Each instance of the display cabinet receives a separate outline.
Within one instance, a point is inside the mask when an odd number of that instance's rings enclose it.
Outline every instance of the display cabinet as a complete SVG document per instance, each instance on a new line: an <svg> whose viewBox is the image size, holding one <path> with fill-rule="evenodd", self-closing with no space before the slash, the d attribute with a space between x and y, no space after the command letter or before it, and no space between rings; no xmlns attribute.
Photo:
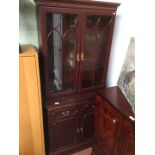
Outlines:
<svg viewBox="0 0 155 155"><path fill-rule="evenodd" d="M74 1L66 0L41 0L38 2L39 18L40 40L41 54L43 70L41 75L43 92L44 96L43 97L45 108L45 113L47 113L47 125L48 131L47 137L48 145L48 154L57 154L61 153L63 154L68 150L74 150L78 148L83 148L91 144L93 140L93 136L95 132L94 127L95 97L95 91L99 88L105 88L106 75L112 40L114 25L118 3L112 3L89 0L72 0Z"/></svg>
<svg viewBox="0 0 155 155"><path fill-rule="evenodd" d="M40 10L40 19L41 41L42 53L44 58L45 68L45 74L46 96L50 98L52 96L60 96L68 94L73 94L92 89L105 86L106 73L107 67L112 38L112 34L114 25L116 11L118 4L110 3L105 3L90 1L59 1L61 0L56 1L52 0L53 1L40 1L39 12Z"/></svg>

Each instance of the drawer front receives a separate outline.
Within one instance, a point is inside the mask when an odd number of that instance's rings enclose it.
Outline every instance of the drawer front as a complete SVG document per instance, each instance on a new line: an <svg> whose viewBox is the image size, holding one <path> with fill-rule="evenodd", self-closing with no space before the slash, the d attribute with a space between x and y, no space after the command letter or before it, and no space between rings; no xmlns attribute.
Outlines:
<svg viewBox="0 0 155 155"><path fill-rule="evenodd" d="M75 117L73 116L77 115L78 111L77 106L72 106L70 107L60 108L60 109L48 111L48 119L49 123L53 122L55 120L67 119L71 117Z"/></svg>
<svg viewBox="0 0 155 155"><path fill-rule="evenodd" d="M58 119L62 119L70 117L81 114L82 113L86 111L88 112L89 111L95 111L96 107L95 98L94 99L86 100L80 102L74 103L72 102L60 105L52 106L54 108L50 108L46 111L48 111L48 116L49 120Z"/></svg>

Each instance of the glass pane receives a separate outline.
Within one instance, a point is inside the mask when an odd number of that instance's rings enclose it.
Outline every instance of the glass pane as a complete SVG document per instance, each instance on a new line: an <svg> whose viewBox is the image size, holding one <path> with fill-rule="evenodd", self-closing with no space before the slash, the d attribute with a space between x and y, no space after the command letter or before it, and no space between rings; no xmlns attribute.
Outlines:
<svg viewBox="0 0 155 155"><path fill-rule="evenodd" d="M77 15L63 14L54 14L49 13L51 14L47 14L47 30L48 50L48 63L49 67L48 72L49 70L48 77L48 83L49 91L53 92L74 90L75 85L76 61L75 57L76 47L77 19Z"/></svg>
<svg viewBox="0 0 155 155"><path fill-rule="evenodd" d="M107 44L110 26L111 25L112 17L110 16L87 16L86 23L85 42L84 60L83 63L82 88L84 88L96 86L101 86L103 82L103 76L105 59L105 55L107 48Z"/></svg>

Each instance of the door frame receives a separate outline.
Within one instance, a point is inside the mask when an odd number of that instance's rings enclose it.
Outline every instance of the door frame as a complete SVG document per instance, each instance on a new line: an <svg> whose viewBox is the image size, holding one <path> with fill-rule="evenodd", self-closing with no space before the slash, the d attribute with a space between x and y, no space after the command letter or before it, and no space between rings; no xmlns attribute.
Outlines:
<svg viewBox="0 0 155 155"><path fill-rule="evenodd" d="M107 41L108 43L105 53L106 53L105 59L103 75L102 84L101 86L97 86L85 88L82 88L83 66L83 61L80 61L79 74L79 83L78 92L82 92L86 91L95 90L98 88L100 88L105 87L106 81L106 76L108 65L110 53L112 41L112 36L114 28L115 19L116 13L113 11L94 10L88 10L90 9L84 10L83 8L82 13L82 25L81 42L81 51L85 52L85 37L84 33L85 35L86 25L86 17L90 15L101 15L105 16L108 15L112 17L112 21L111 26L110 33Z"/></svg>
<svg viewBox="0 0 155 155"><path fill-rule="evenodd" d="M81 10L75 9L62 8L48 7L44 6L40 6L39 9L40 19L39 24L41 32L40 43L41 41L40 46L42 51L44 64L45 78L44 76L45 82L44 80L45 84L46 98L56 97L58 96L62 96L72 94L76 94L78 91L78 79L79 69L80 61L76 61L77 60L76 56L75 58L76 66L75 73L74 77L75 81L74 89L71 91L63 91L59 92L51 93L48 88L48 82L49 70L48 53L48 49L46 31L46 21L47 19L46 14L49 13L65 13L77 15L78 21L76 41L76 49L75 54L77 57L77 52L80 53L81 47L81 37L80 39L81 31L81 22L82 24L81 17Z"/></svg>

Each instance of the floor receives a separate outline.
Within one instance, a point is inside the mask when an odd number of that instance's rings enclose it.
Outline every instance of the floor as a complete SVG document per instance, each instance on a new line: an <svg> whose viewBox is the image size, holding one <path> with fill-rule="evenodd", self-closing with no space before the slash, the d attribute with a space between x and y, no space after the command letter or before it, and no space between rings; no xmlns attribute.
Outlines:
<svg viewBox="0 0 155 155"><path fill-rule="evenodd" d="M92 149L93 148L90 148L83 150L79 152L72 154L70 155L91 155Z"/></svg>

